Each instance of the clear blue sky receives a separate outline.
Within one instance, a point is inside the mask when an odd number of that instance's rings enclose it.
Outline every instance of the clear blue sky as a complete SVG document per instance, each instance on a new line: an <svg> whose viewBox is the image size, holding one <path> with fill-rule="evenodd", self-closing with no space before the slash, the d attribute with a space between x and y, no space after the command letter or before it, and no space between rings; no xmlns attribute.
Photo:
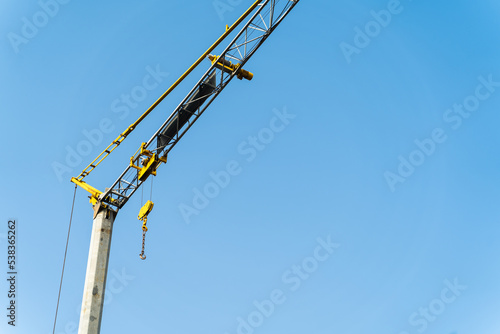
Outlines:
<svg viewBox="0 0 500 334"><path fill-rule="evenodd" d="M500 229L500 138L498 127L500 120L500 6L496 0L439 2L427 0L375 1L309 1L303 0L245 67L256 75L253 81L233 81L170 154L168 163L159 169L153 188L154 209L149 218L145 262L139 259L141 232L137 216L142 198L139 191L121 212L115 222L102 333L285 333L334 334L499 333ZM73 191L69 178L76 175L167 88L253 1L219 1L233 10L218 13L212 1L70 2L46 8L53 16L41 14L41 3L5 0L0 3L0 76L2 177L0 241L0 320L0 333L51 334ZM85 274L93 213L83 190L77 192L57 333L75 333ZM112 185L142 141L146 141L209 65L207 61L161 105L87 181L100 189ZM18 327L6 325L5 237L7 218L19 219ZM235 160L239 171L204 204L194 193L210 188L213 173L219 173ZM179 208L193 205L197 199L198 212L186 218ZM121 96L135 92L136 101L125 105ZM68 150L77 152L81 159L68 157ZM95 134L91 144L84 133ZM143 196L149 198L149 181ZM275 117L288 113L284 122ZM252 147L251 136L260 140Z"/></svg>

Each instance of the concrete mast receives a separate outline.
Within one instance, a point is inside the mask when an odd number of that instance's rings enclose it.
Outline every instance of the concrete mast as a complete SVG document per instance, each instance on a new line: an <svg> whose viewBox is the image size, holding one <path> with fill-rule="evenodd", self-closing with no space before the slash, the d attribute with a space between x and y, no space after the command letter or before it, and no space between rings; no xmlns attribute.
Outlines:
<svg viewBox="0 0 500 334"><path fill-rule="evenodd" d="M84 290L79 327L78 334L99 334L101 325L104 297L107 277L112 231L116 213L102 207L95 218L94 217L88 260Z"/></svg>

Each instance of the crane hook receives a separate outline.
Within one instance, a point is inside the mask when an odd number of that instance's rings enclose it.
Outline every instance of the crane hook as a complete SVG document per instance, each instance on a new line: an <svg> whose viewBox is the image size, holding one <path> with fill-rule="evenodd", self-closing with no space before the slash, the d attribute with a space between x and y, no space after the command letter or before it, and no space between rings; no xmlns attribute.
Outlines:
<svg viewBox="0 0 500 334"><path fill-rule="evenodd" d="M146 225L147 221L147 216L144 220L144 222L142 228L143 232L142 243L142 250L139 256L142 260L144 260L146 259L145 250L145 238L147 230L148 230Z"/></svg>

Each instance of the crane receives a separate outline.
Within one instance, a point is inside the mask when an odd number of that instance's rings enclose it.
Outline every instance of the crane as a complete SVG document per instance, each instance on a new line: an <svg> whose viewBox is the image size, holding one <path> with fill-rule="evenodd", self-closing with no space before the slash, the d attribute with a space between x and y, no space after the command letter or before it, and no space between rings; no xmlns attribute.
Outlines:
<svg viewBox="0 0 500 334"><path fill-rule="evenodd" d="M243 67L296 5L300 0L256 0L233 25L227 26L225 31L206 52L201 55L195 63L132 124L123 132L76 177L71 178L71 182L90 193L90 202L93 208L93 224L78 334L96 334L100 332L113 224L118 212L150 176L156 176L159 166L166 163L168 154L223 90L234 78L252 80L254 75ZM109 188L102 191L88 184L84 179L95 170L180 83L206 59L210 60L210 66L190 91L148 141L142 143L130 160L124 170ZM142 228L143 236L141 259L145 259L144 244L147 227L147 218L154 205L150 200L139 211L138 219L143 222ZM212 54L238 27L242 27L219 54Z"/></svg>

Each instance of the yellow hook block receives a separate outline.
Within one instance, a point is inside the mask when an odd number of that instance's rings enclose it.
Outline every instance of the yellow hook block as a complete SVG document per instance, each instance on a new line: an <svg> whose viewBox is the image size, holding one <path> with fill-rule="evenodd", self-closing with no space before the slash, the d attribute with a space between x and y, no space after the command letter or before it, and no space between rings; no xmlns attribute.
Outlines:
<svg viewBox="0 0 500 334"><path fill-rule="evenodd" d="M140 210L138 217L139 220L145 222L147 222L147 218L148 214L152 211L154 204L152 201L147 201Z"/></svg>

